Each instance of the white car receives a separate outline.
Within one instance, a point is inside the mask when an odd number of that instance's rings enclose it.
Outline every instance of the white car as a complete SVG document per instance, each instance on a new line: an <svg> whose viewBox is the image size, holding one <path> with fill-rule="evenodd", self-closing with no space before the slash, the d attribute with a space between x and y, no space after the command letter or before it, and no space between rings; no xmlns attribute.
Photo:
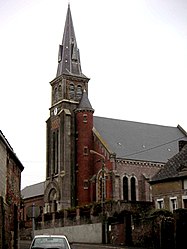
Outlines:
<svg viewBox="0 0 187 249"><path fill-rule="evenodd" d="M70 245L66 236L62 235L36 235L33 239L30 246L30 249L71 249Z"/></svg>

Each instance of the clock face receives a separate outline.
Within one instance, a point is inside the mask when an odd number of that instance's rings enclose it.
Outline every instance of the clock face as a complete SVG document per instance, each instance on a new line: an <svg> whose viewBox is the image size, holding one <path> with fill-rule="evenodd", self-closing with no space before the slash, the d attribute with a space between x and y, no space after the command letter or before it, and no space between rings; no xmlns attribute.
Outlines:
<svg viewBox="0 0 187 249"><path fill-rule="evenodd" d="M54 115L56 115L58 110L57 107L54 109Z"/></svg>

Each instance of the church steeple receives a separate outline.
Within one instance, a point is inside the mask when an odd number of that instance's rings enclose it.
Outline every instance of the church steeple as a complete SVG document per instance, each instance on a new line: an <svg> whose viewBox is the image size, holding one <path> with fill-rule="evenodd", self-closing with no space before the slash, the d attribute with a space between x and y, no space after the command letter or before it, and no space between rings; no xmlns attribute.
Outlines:
<svg viewBox="0 0 187 249"><path fill-rule="evenodd" d="M62 43L59 47L58 62L57 77L63 74L67 74L71 75L82 76L84 77L81 70L81 65L80 61L79 48L78 50L74 29L70 8L70 4L68 4L68 8L66 18Z"/></svg>
<svg viewBox="0 0 187 249"><path fill-rule="evenodd" d="M84 119L88 118L86 125L88 128L87 134L92 131L93 123L93 112L94 112L88 99L88 83L89 79L84 75L82 73L79 52L77 45L70 8L70 4L68 7L65 23L63 38L59 50L57 76L50 82L51 86L51 99L50 116L47 122L47 148L46 153L47 157L46 172L46 188L45 192L46 206L46 210L53 210L52 206L56 206L59 210L62 208L68 208L76 205L76 172L77 152L76 143L78 134L77 133L76 122L77 116L81 121L81 115L84 115ZM87 142L87 140L82 140L83 142ZM93 148L90 144L89 148ZM80 149L84 147L79 146ZM82 125L86 124L81 122Z"/></svg>

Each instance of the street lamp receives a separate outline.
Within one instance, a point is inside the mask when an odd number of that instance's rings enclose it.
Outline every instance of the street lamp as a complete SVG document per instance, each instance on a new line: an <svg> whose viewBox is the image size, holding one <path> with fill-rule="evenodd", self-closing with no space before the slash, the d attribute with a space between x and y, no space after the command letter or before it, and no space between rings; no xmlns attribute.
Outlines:
<svg viewBox="0 0 187 249"><path fill-rule="evenodd" d="M106 242L106 238L107 238L106 234L105 217L105 205L104 207L105 203L105 157L101 154L93 150L90 150L90 153L93 154L94 154L100 157L102 162L102 179L101 184L102 182L101 188L102 192L101 195L101 199L102 215L102 241L104 245Z"/></svg>

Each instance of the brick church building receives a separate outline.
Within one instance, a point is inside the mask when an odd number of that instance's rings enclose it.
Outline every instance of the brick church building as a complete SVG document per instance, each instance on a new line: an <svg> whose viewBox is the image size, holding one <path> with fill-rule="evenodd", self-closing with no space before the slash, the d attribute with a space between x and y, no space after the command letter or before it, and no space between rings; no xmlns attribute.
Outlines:
<svg viewBox="0 0 187 249"><path fill-rule="evenodd" d="M94 116L94 109L90 103L88 94L89 90L89 80L82 71L79 51L77 43L71 14L70 5L68 7L62 42L59 48L57 73L55 78L50 82L51 86L51 101L50 114L46 124L47 133L46 152L47 157L46 168L46 178L44 184L44 213L48 213L72 207L79 206L99 201L113 200L136 201L152 201L152 195L149 181L163 166L172 156L179 152L179 145L181 141L187 141L187 135L181 126L173 127L144 123Z"/></svg>

